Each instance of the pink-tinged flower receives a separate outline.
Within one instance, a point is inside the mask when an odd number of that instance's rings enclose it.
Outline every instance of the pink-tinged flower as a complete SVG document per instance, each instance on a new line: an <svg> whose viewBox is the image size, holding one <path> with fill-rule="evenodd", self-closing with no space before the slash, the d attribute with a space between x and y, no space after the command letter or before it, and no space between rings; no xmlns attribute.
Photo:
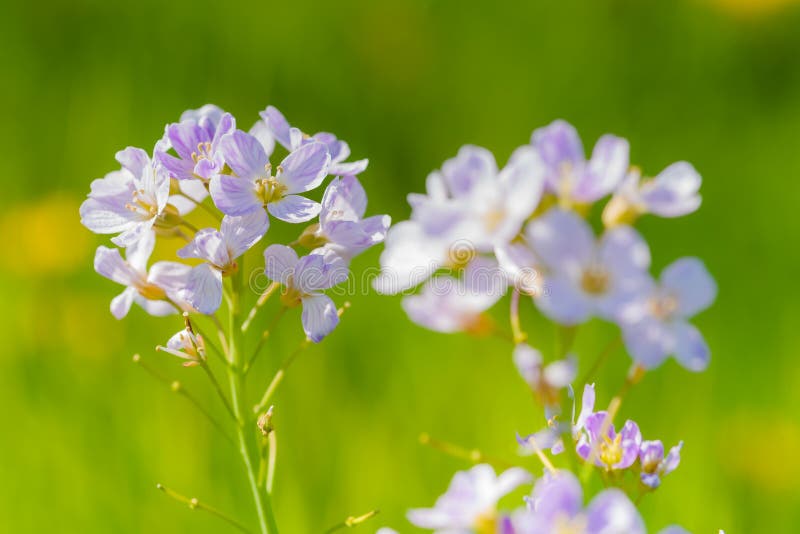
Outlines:
<svg viewBox="0 0 800 534"><path fill-rule="evenodd" d="M602 136L595 145L590 160L586 160L583 145L574 127L562 120L558 120L545 127L535 130L532 135L531 143L538 151L547 168L546 179L547 191L557 196L562 205L569 206L573 204L590 204L613 192L622 181L629 167L629 145L626 140L609 134Z"/></svg>
<svg viewBox="0 0 800 534"><path fill-rule="evenodd" d="M557 406L560 402L560 394L562 390L570 385L577 375L577 362L573 356L560 360L554 361L545 366L540 352L526 343L520 343L515 346L513 353L513 361L519 372L541 403L548 407Z"/></svg>
<svg viewBox="0 0 800 534"><path fill-rule="evenodd" d="M655 177L642 181L640 171L634 168L629 173L603 212L603 221L608 227L623 223L629 223L640 215L651 213L661 217L670 218L679 217L696 211L701 203L701 197L698 193L703 179L690 163L678 162L669 166Z"/></svg>
<svg viewBox="0 0 800 534"><path fill-rule="evenodd" d="M576 477L567 471L559 471L554 474L548 473L536 483L529 505L529 509L514 515L512 519L513 528L507 532L514 534L550 534L564 532L579 534L645 534L646 530L643 521L636 508L622 491L615 489L604 490L593 498L588 506L584 508L582 487Z"/></svg>
<svg viewBox="0 0 800 534"><path fill-rule="evenodd" d="M292 223L306 222L319 214L321 207L319 203L297 194L314 189L321 184L328 171L330 156L325 145L317 142L305 144L289 154L281 163L273 177L267 153L259 139L240 130L236 130L220 139L220 149L226 163L236 175L216 174L211 179L209 189L215 204L224 214L237 216L265 209L273 216L281 220Z"/></svg>
<svg viewBox="0 0 800 534"><path fill-rule="evenodd" d="M680 453L683 443L682 441L670 449L666 456L663 443L658 440L653 441L642 441L640 448L639 459L641 467L641 482L652 489L659 487L662 477L668 474L676 469L680 462Z"/></svg>
<svg viewBox="0 0 800 534"><path fill-rule="evenodd" d="M160 165L155 165L144 150L131 147L116 153L116 158L123 168L91 183L91 191L80 207L81 223L96 234L120 234L111 239L114 244L124 247L131 246L151 232L154 226L170 226L170 217L175 214L168 207L170 183L169 176Z"/></svg>
<svg viewBox="0 0 800 534"><path fill-rule="evenodd" d="M647 244L636 231L629 227L619 227L609 230L596 242L590 226L577 215L570 211L554 208L528 225L526 232L528 241L546 269L543 295L535 300L538 307L547 316L560 324L573 325L581 323L593 316L598 316L616 322L624 306L638 295L647 284L650 253Z"/></svg>
<svg viewBox="0 0 800 534"><path fill-rule="evenodd" d="M126 259L122 258L119 250L101 246L97 249L94 261L94 269L103 276L126 287L124 291L112 300L110 309L115 318L120 319L126 316L133 302L137 303L148 313L155 316L164 316L178 312L176 305L184 309L188 307L179 296L179 292L185 284L190 268L180 263L167 261L157 262L147 269L147 264L155 243L155 236L149 232L140 240L126 250Z"/></svg>
<svg viewBox="0 0 800 534"><path fill-rule="evenodd" d="M478 257L471 261L466 267L460 278L449 276L442 276L429 280L418 294L405 296L402 301L402 306L411 320L419 325L434 331L449 333L465 331L478 334L486 332L492 325L483 313L496 303L506 293L505 281L493 259Z"/></svg>
<svg viewBox="0 0 800 534"><path fill-rule="evenodd" d="M479 464L469 470L456 473L452 480L448 489L437 501L433 508L409 510L408 520L416 526L442 534L471 534L477 532L496 532L500 521L497 511L497 504L500 499L520 486L532 482L532 476L521 468L510 468L498 476L489 464Z"/></svg>
<svg viewBox="0 0 800 534"><path fill-rule="evenodd" d="M592 457L595 464L608 470L616 470L628 468L637 460L642 440L641 433L636 423L630 420L626 421L619 433L617 433L613 424L608 425L605 435L600 435L607 415L607 411L600 411L587 416L585 423L585 431L579 439L576 449L580 457L587 461Z"/></svg>
<svg viewBox="0 0 800 534"><path fill-rule="evenodd" d="M636 362L647 368L657 367L670 355L674 355L680 364L691 371L701 371L706 368L710 359L710 351L702 335L696 327L689 323L689 319L709 307L716 298L717 285L701 261L697 258L686 257L677 260L663 270L658 284L652 281L640 292L638 298L625 306L622 315L623 332L626 348Z"/></svg>
<svg viewBox="0 0 800 534"><path fill-rule="evenodd" d="M383 242L392 219L387 215L380 215L364 218L367 202L366 193L357 178L353 176L345 176L331 181L323 195L318 225L313 225L301 238L301 243L307 243L319 252L332 251L347 261L374 245Z"/></svg>
<svg viewBox="0 0 800 534"><path fill-rule="evenodd" d="M328 173L335 176L354 176L365 170L368 164L368 160L364 159L351 162L344 161L351 155L349 145L344 141L339 139L333 134L326 132L320 132L310 136L304 133L297 128L291 126L282 114L274 106L268 106L260 115L275 139L289 151L293 151L305 144L315 142L321 142L326 146L331 157Z"/></svg>
<svg viewBox="0 0 800 534"><path fill-rule="evenodd" d="M331 298L321 292L347 280L348 270L343 260L335 254L310 254L300 258L292 248L282 245L272 244L264 251L265 265L264 272L269 279L281 283L283 287L281 302L286 306L292 307L302 305L301 319L304 332L316 344L336 328L339 321L336 307Z"/></svg>
<svg viewBox="0 0 800 534"><path fill-rule="evenodd" d="M224 216L219 230L208 228L198 231L191 242L178 251L178 256L182 258L197 258L205 261L190 271L187 283L183 292L184 298L200 312L206 314L214 313L220 306L222 299L222 277L235 273L238 269L237 258L258 242L268 229L268 217L262 209L239 217Z"/></svg>

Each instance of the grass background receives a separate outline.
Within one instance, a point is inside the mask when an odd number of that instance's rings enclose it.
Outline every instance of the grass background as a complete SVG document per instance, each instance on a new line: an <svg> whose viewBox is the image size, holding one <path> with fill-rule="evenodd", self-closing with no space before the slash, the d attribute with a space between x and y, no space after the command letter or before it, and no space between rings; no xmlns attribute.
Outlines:
<svg viewBox="0 0 800 534"><path fill-rule="evenodd" d="M234 113L246 128L269 102L306 130L332 130L350 142L355 156L372 160L364 179L372 212L407 218L406 193L423 189L425 175L467 142L489 147L501 162L537 128L560 116L575 123L588 145L606 131L630 138L633 161L652 174L678 158L691 161L704 176L704 204L699 213L676 221L645 219L641 227L651 244L657 270L680 255L700 255L718 279L721 293L715 306L697 320L712 346L712 367L698 376L669 363L632 391L622 415L638 419L646 436L686 441L681 468L641 507L651 530L676 522L696 532L790 532L800 524L800 395L797 359L800 149L800 6L788 0L494 2L437 1L385 2L118 2L74 0L4 4L0 24L3 178L0 349L0 531L12 532L221 532L225 526L212 518L180 507L154 489L158 481L254 522L251 503L235 452L198 415L130 362L135 351L169 377L180 377L205 400L214 401L199 374L150 349L177 329L177 320L155 320L136 309L121 323L106 311L118 287L92 273L91 259L100 239L79 226L77 209L92 179L114 169L113 152L129 144L150 149L165 125L185 110L211 101ZM381 508L382 512L363 532L384 524L411 532L403 517L406 507L430 505L462 463L416 443L420 432L513 459L515 431L533 430L542 423L513 367L506 341L433 334L409 323L395 299L369 293L352 297L353 306L334 335L299 358L276 398L280 446L275 509L284 533L320 532L352 513ZM256 371L265 388L271 370L301 340L298 317L288 319ZM580 330L576 348L587 363L616 332L608 325L593 322ZM618 352L598 379L599 402L608 402L629 362ZM535 344L547 350L555 338L527 304L522 311ZM378 249L357 260L356 271L376 265Z"/></svg>

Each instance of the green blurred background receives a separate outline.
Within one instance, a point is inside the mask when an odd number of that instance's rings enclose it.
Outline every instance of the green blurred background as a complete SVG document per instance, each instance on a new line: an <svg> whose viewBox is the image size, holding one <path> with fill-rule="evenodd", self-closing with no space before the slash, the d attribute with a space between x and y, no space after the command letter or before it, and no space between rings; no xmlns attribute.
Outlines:
<svg viewBox="0 0 800 534"><path fill-rule="evenodd" d="M652 174L676 159L690 160L704 176L704 205L698 213L676 221L645 219L641 227L651 244L657 270L681 255L701 255L720 282L718 303L697 320L713 348L711 369L695 376L670 362L632 391L621 414L639 420L645 436L686 441L681 468L641 506L651 530L676 522L695 532L793 532L800 523L800 366L797 362L800 153L800 4L786 0L554 1L480 3L460 1L223 2L187 1L129 3L79 0L38 3L11 1L0 15L3 181L0 336L0 405L3 409L0 449L0 532L223 532L226 524L173 503L154 488L157 481L204 500L254 523L251 501L235 451L180 399L130 363L135 351L166 376L180 378L221 415L200 374L151 349L179 327L179 319L149 319L138 307L121 323L108 314L108 303L120 288L92 273L93 248L106 241L80 227L77 209L92 180L115 168L114 152L128 144L150 149L165 125L185 110L211 101L234 113L245 128L271 103L307 131L330 130L349 141L355 156L372 160L362 179L370 196L370 212L407 218L406 193L422 190L425 176L466 142L487 146L501 162L537 128L560 116L575 123L589 147L605 131L631 139L633 161ZM361 531L387 524L407 532L406 507L431 505L463 463L417 443L420 432L510 459L515 457L514 431L533 431L543 421L512 365L507 341L427 332L406 320L396 299L369 294L357 297L336 333L296 361L276 398L280 448L275 507L284 533L320 532L348 515L379 507L383 513ZM259 395L276 365L301 339L298 317L284 321L257 370ZM577 350L586 363L616 334L609 325L590 323L578 335ZM619 351L598 378L599 402L608 403L629 361ZM555 337L526 303L523 312L536 345L549 350ZM357 271L376 265L378 249L355 261Z"/></svg>

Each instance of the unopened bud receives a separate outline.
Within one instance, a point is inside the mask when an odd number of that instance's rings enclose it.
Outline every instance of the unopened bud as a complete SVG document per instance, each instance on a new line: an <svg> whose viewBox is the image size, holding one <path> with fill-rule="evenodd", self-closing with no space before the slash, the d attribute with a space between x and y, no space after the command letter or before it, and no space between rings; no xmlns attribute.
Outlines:
<svg viewBox="0 0 800 534"><path fill-rule="evenodd" d="M259 429L264 436L268 436L274 429L272 423L273 407L271 406L267 411L259 417L257 421L257 425Z"/></svg>
<svg viewBox="0 0 800 534"><path fill-rule="evenodd" d="M327 241L323 236L319 235L319 224L312 224L303 231L297 240L300 245L308 249L314 249L323 246Z"/></svg>

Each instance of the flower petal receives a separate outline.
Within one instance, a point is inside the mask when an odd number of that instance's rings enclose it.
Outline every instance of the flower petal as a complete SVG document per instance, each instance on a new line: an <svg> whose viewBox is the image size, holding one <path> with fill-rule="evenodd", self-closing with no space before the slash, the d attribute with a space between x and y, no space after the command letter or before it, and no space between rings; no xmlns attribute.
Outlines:
<svg viewBox="0 0 800 534"><path fill-rule="evenodd" d="M265 111L261 112L260 115L276 140L287 150L291 150L292 146L290 136L290 125L282 114L274 106L268 106Z"/></svg>
<svg viewBox="0 0 800 534"><path fill-rule="evenodd" d="M231 260L237 258L243 254L262 238L267 231L269 226L269 218L264 210L255 210L243 216L232 216L228 215L224 216L221 223L220 232L226 245Z"/></svg>
<svg viewBox="0 0 800 534"><path fill-rule="evenodd" d="M667 167L652 180L643 184L640 193L647 210L662 217L677 217L688 214L698 209L701 203L701 198L698 192L701 185L702 179L692 165L686 162L677 162Z"/></svg>
<svg viewBox="0 0 800 534"><path fill-rule="evenodd" d="M601 137L596 144L593 150L592 156L587 165L584 173L573 194L575 199L587 203L591 203L613 192L623 180L629 167L629 144L627 140L608 134Z"/></svg>
<svg viewBox="0 0 800 534"><path fill-rule="evenodd" d="M298 262L298 255L292 248L284 245L276 244L272 244L264 251L265 267L264 271L266 276L273 281L277 281L286 286L289 280L294 274L295 269Z"/></svg>
<svg viewBox="0 0 800 534"><path fill-rule="evenodd" d="M123 259L118 249L112 249L101 245L96 251L94 262L94 269L101 275L113 281L126 286L133 285L140 280L142 275Z"/></svg>
<svg viewBox="0 0 800 534"><path fill-rule="evenodd" d="M231 261L223 235L218 231L212 228L208 228L197 231L192 241L176 252L178 256L185 259L196 258L205 260L220 268L225 267Z"/></svg>
<svg viewBox="0 0 800 534"><path fill-rule="evenodd" d="M316 343L320 342L323 338L333 331L338 324L339 319L336 307L332 300L326 295L316 295L308 297L302 299L302 314L301 318L304 331L311 340Z"/></svg>
<svg viewBox="0 0 800 534"><path fill-rule="evenodd" d="M236 130L220 138L219 148L227 165L235 172L238 177L245 179L252 179L264 176L266 172L265 166L270 162L261 142L255 137L240 130Z"/></svg>
<svg viewBox="0 0 800 534"><path fill-rule="evenodd" d="M182 296L188 302L201 313L206 314L213 314L219 307L222 300L222 275L220 271L205 263L192 268L188 276L187 284Z"/></svg>
<svg viewBox="0 0 800 534"><path fill-rule="evenodd" d="M367 207L367 197L363 187L355 176L347 176L332 180L326 189L322 199L322 209L320 213L320 222L324 227L327 222L335 220L356 221L363 217Z"/></svg>
<svg viewBox="0 0 800 534"><path fill-rule="evenodd" d="M697 328L687 322L679 322L675 327L676 341L675 352L675 356L679 363L688 370L697 372L705 370L710 360L710 350L703 337Z"/></svg>
<svg viewBox="0 0 800 534"><path fill-rule="evenodd" d="M110 310L113 316L118 320L124 318L128 313L135 297L137 293L136 289L132 287L127 287L126 289L112 300L110 306Z"/></svg>
<svg viewBox="0 0 800 534"><path fill-rule="evenodd" d="M255 184L251 180L228 175L217 175L211 178L209 186L210 193L215 205L224 213L228 215L237 216L244 215L258 209L263 209L263 203L257 196Z"/></svg>
<svg viewBox="0 0 800 534"><path fill-rule="evenodd" d="M703 262L697 258L691 257L685 257L677 260L665 268L661 275L661 285L668 293L676 298L678 306L677 314L682 317L689 318L706 309L714 302L717 294L717 284L706 268Z"/></svg>
<svg viewBox="0 0 800 534"><path fill-rule="evenodd" d="M309 221L318 215L322 206L318 203L305 197L297 195L287 195L276 202L272 202L267 205L267 209L271 215L283 221L291 223L300 223Z"/></svg>
<svg viewBox="0 0 800 534"><path fill-rule="evenodd" d="M563 325L576 325L585 321L592 315L593 307L592 300L579 290L571 279L563 276L545 278L541 296L535 299L536 306L549 318Z"/></svg>
<svg viewBox="0 0 800 534"><path fill-rule="evenodd" d="M586 510L587 525L586 534L645 534L646 530L642 519L636 508L622 491L614 488L603 491L594 498Z"/></svg>
<svg viewBox="0 0 800 534"><path fill-rule="evenodd" d="M276 179L285 185L289 194L304 192L315 188L321 184L327 173L330 162L330 156L325 145L317 142L312 142L304 145L290 153L281 163L282 171L278 172Z"/></svg>
<svg viewBox="0 0 800 534"><path fill-rule="evenodd" d="M590 227L586 222L573 212L556 208L550 210L542 216L530 223L526 229L527 238L537 256L541 259L546 266L552 270L572 276L578 276L584 265L591 261L594 253L594 236Z"/></svg>

